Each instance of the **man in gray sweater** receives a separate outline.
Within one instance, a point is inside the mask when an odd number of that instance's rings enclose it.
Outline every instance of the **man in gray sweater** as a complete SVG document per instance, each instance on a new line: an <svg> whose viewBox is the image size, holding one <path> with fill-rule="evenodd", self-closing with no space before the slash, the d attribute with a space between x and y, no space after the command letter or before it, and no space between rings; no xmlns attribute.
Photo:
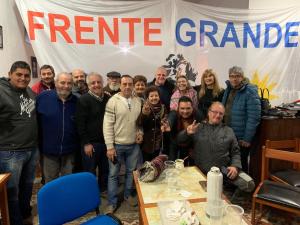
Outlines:
<svg viewBox="0 0 300 225"><path fill-rule="evenodd" d="M216 166L220 168L224 176L224 180L236 186L241 190L247 192L251 192L255 186L253 179L240 169L242 168L241 164L239 146L233 130L229 127L223 124L222 121L225 111L224 106L219 102L214 102L210 107L208 111L208 121L205 123L198 123L194 122L178 135L178 143L185 143L189 142L193 144L194 148L194 157L195 163L205 174L209 171L211 167Z"/></svg>

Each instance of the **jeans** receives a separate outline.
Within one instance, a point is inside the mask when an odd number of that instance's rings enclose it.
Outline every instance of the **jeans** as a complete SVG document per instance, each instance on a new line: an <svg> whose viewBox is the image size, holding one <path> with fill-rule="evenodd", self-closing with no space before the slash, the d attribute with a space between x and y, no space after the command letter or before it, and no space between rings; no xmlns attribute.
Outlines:
<svg viewBox="0 0 300 225"><path fill-rule="evenodd" d="M115 147L117 155L118 163L114 164L109 160L108 159L109 165L108 190L108 203L109 205L113 205L115 207L117 206L118 196L118 178L121 164L119 164L123 161L125 161L126 172L124 192L124 198L128 198L131 195L133 182L133 171L135 170L140 150L138 144L124 145L115 144Z"/></svg>
<svg viewBox="0 0 300 225"><path fill-rule="evenodd" d="M59 177L59 175L64 175L71 174L73 170L74 166L75 153L71 153L69 154L57 156L47 155L43 154L43 168L45 179L45 183L47 183Z"/></svg>
<svg viewBox="0 0 300 225"><path fill-rule="evenodd" d="M8 199L9 213L10 221L11 225L23 225L23 220L31 216L31 211L30 200L31 200L33 184L35 176L35 170L38 158L38 150L35 148L30 148L17 151L0 151L0 173L11 173L11 176L8 181L7 186Z"/></svg>
<svg viewBox="0 0 300 225"><path fill-rule="evenodd" d="M90 172L96 175L96 170L98 167L98 182L100 190L100 191L104 191L107 190L108 176L108 159L106 155L107 150L105 144L97 143L92 143L94 150L92 157L87 156L84 151L84 147L82 147L81 156L82 154L82 162L84 171L89 172Z"/></svg>
<svg viewBox="0 0 300 225"><path fill-rule="evenodd" d="M253 180L249 175L242 171L241 170L238 174L238 176L232 181L230 180L232 184L233 184L241 190L245 192L252 192L254 190L255 186L255 184Z"/></svg>

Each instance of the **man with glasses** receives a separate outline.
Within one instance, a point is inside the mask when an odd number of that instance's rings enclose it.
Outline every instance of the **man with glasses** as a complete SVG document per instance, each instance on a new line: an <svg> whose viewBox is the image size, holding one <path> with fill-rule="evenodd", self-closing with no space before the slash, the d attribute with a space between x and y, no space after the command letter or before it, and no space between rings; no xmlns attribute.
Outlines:
<svg viewBox="0 0 300 225"><path fill-rule="evenodd" d="M237 138L240 147L242 167L245 172L248 172L248 157L249 155L251 142L256 132L257 126L259 125L261 116L261 106L260 99L258 95L257 87L247 82L244 76L244 71L239 67L235 66L229 69L229 80L226 81L227 87L224 94L222 102L225 106L225 113L224 120L225 124L232 128Z"/></svg>
<svg viewBox="0 0 300 225"><path fill-rule="evenodd" d="M237 191L251 192L255 187L254 181L251 177L241 170L240 148L234 133L232 129L224 124L222 122L225 111L224 106L219 102L213 102L208 111L208 121L204 123L198 123L194 122L178 135L178 143L191 143L194 147L194 162L205 174L209 171L211 167L215 166L219 167L223 174L225 183L230 183L238 187Z"/></svg>

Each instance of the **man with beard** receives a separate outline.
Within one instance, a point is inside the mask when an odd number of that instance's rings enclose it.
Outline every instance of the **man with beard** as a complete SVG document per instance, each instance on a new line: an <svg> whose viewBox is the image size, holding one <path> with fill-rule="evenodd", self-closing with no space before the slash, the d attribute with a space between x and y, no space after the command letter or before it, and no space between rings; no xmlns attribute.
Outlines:
<svg viewBox="0 0 300 225"><path fill-rule="evenodd" d="M193 108L193 103L190 98L186 96L182 96L178 102L178 107L177 111L171 111L168 116L168 120L166 121L163 120L161 129L165 133L164 137L169 145L168 149L169 151L168 155L170 160L174 160L180 158L182 159L187 158L184 163L187 165L193 165L193 155L192 148L185 144L184 143L178 144L177 140L177 136L179 132L186 129L189 125L193 123L193 120L200 121L200 116L198 112Z"/></svg>
<svg viewBox="0 0 300 225"><path fill-rule="evenodd" d="M73 173L72 171L74 164L74 155L75 151L79 151L80 147L74 119L75 115L77 101L77 97L71 93L72 85L72 78L70 74L65 72L58 74L55 83L56 90L54 90L43 92L37 97L36 107L37 111L39 134L39 148L43 156L43 170L46 183L58 177L60 173L62 175Z"/></svg>
<svg viewBox="0 0 300 225"><path fill-rule="evenodd" d="M72 77L73 83L72 92L75 96L79 97L83 94L87 93L88 89L86 82L86 76L83 70L79 69L74 69L72 72Z"/></svg>
<svg viewBox="0 0 300 225"><path fill-rule="evenodd" d="M120 73L115 71L110 71L112 72L107 73L107 85L103 88L104 92L111 96L112 96L117 93L120 92L120 85L121 75Z"/></svg>
<svg viewBox="0 0 300 225"><path fill-rule="evenodd" d="M213 166L219 167L224 176L224 184L230 183L238 187L231 200L237 200L233 197L237 197L242 192L251 192L255 187L253 179L248 175L242 171L242 167L240 155L240 150L238 142L233 130L228 126L222 123L223 117L225 113L225 109L221 102L215 102L208 108L208 121L200 124L195 121L178 135L178 142L186 144L188 143L192 145L194 150L194 159L195 163L205 175Z"/></svg>
<svg viewBox="0 0 300 225"><path fill-rule="evenodd" d="M23 61L16 61L11 67L8 78L5 77L0 79L0 173L10 173L11 175L7 184L7 189L10 225L24 225L33 224L32 220L30 203L35 173L35 169L38 157L37 142L37 127L35 105L35 93L29 87L31 70L29 65Z"/></svg>
<svg viewBox="0 0 300 225"><path fill-rule="evenodd" d="M83 70L79 69L74 69L72 72L72 77L73 83L72 90L72 94L79 98L82 95L88 92L88 88L86 82L86 75ZM81 153L80 151L76 151L75 154L75 166L74 164L73 172L81 172L82 170L82 162Z"/></svg>
<svg viewBox="0 0 300 225"><path fill-rule="evenodd" d="M105 107L108 100L109 96L103 92L103 79L101 75L97 73L90 73L86 78L89 90L88 92L80 97L78 101L76 113L76 119L77 127L81 142L81 153L84 171L91 172L96 175L96 170L98 167L98 181L101 192L105 192L107 188L108 170L108 160L106 154L106 146L104 141L103 132L103 120L105 111Z"/></svg>
<svg viewBox="0 0 300 225"><path fill-rule="evenodd" d="M55 75L54 68L50 65L43 65L40 69L40 74L41 80L33 85L32 88L32 89L36 94L40 94L42 91L47 90L51 90L55 88L54 79Z"/></svg>

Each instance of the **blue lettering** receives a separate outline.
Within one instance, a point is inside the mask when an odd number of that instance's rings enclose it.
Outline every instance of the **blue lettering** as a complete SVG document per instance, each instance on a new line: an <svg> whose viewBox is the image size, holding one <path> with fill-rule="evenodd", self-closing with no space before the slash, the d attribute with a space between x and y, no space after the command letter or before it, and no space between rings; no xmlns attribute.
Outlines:
<svg viewBox="0 0 300 225"><path fill-rule="evenodd" d="M238 26L240 32L238 37L236 25L232 22L227 22L223 35L220 32L217 22L206 20L200 20L199 31L200 47L204 46L208 43L204 41L209 39L211 43L212 47L225 47L229 42L237 48L241 48L241 40L242 42L242 47L246 49L250 45L256 48L275 48L279 46L284 34L284 41L281 46L287 48L298 47L299 43L299 33L300 21L294 22L286 22L285 27L280 27L281 24L272 22L268 23L253 23L245 22L241 25ZM178 44L188 47L196 44L198 30L196 30L197 26L193 20L188 18L181 18L176 25L176 40ZM222 36L221 41L217 38ZM262 40L265 43L261 43Z"/></svg>
<svg viewBox="0 0 300 225"><path fill-rule="evenodd" d="M212 21L200 20L200 45L201 47L204 46L204 39L206 35L210 40L211 42L214 47L219 47L217 42L215 38L214 37L215 34L217 33L218 27L216 23ZM205 26L211 26L212 28L212 30L208 32L206 31L205 30Z"/></svg>
<svg viewBox="0 0 300 225"><path fill-rule="evenodd" d="M298 42L294 42L294 43L289 42L289 38L295 36L293 37L298 36L298 31L291 32L290 29L291 27L295 26L299 26L300 22L288 22L286 25L285 42L285 47L296 47L298 46Z"/></svg>
<svg viewBox="0 0 300 225"><path fill-rule="evenodd" d="M282 32L280 27L279 24L275 23L266 23L265 26L265 31L264 44L264 48L275 48L279 44L282 37ZM276 38L278 39L274 41L276 42L270 43L270 30L273 28L277 30L277 34L274 38L278 37Z"/></svg>
<svg viewBox="0 0 300 225"><path fill-rule="evenodd" d="M183 18L179 20L176 25L176 39L178 43L184 46L190 46L194 44L196 40L196 36L195 32L191 32L191 31L186 32L186 36L190 37L191 38L187 41L184 41L181 37L180 33L180 29L183 24L187 24L191 26L189 27L195 27L195 23L190 19L186 18Z"/></svg>
<svg viewBox="0 0 300 225"><path fill-rule="evenodd" d="M227 41L228 42L234 42L236 47L239 48L240 48L240 44L238 38L233 22L228 22L223 37L221 42L220 47L224 47ZM229 37L229 34L231 31L232 37Z"/></svg>
<svg viewBox="0 0 300 225"><path fill-rule="evenodd" d="M255 35L251 29L250 25L248 23L244 23L243 36L243 48L247 48L248 46L248 34L255 48L259 48L260 46L260 36L261 24L259 23L256 24L256 37Z"/></svg>

